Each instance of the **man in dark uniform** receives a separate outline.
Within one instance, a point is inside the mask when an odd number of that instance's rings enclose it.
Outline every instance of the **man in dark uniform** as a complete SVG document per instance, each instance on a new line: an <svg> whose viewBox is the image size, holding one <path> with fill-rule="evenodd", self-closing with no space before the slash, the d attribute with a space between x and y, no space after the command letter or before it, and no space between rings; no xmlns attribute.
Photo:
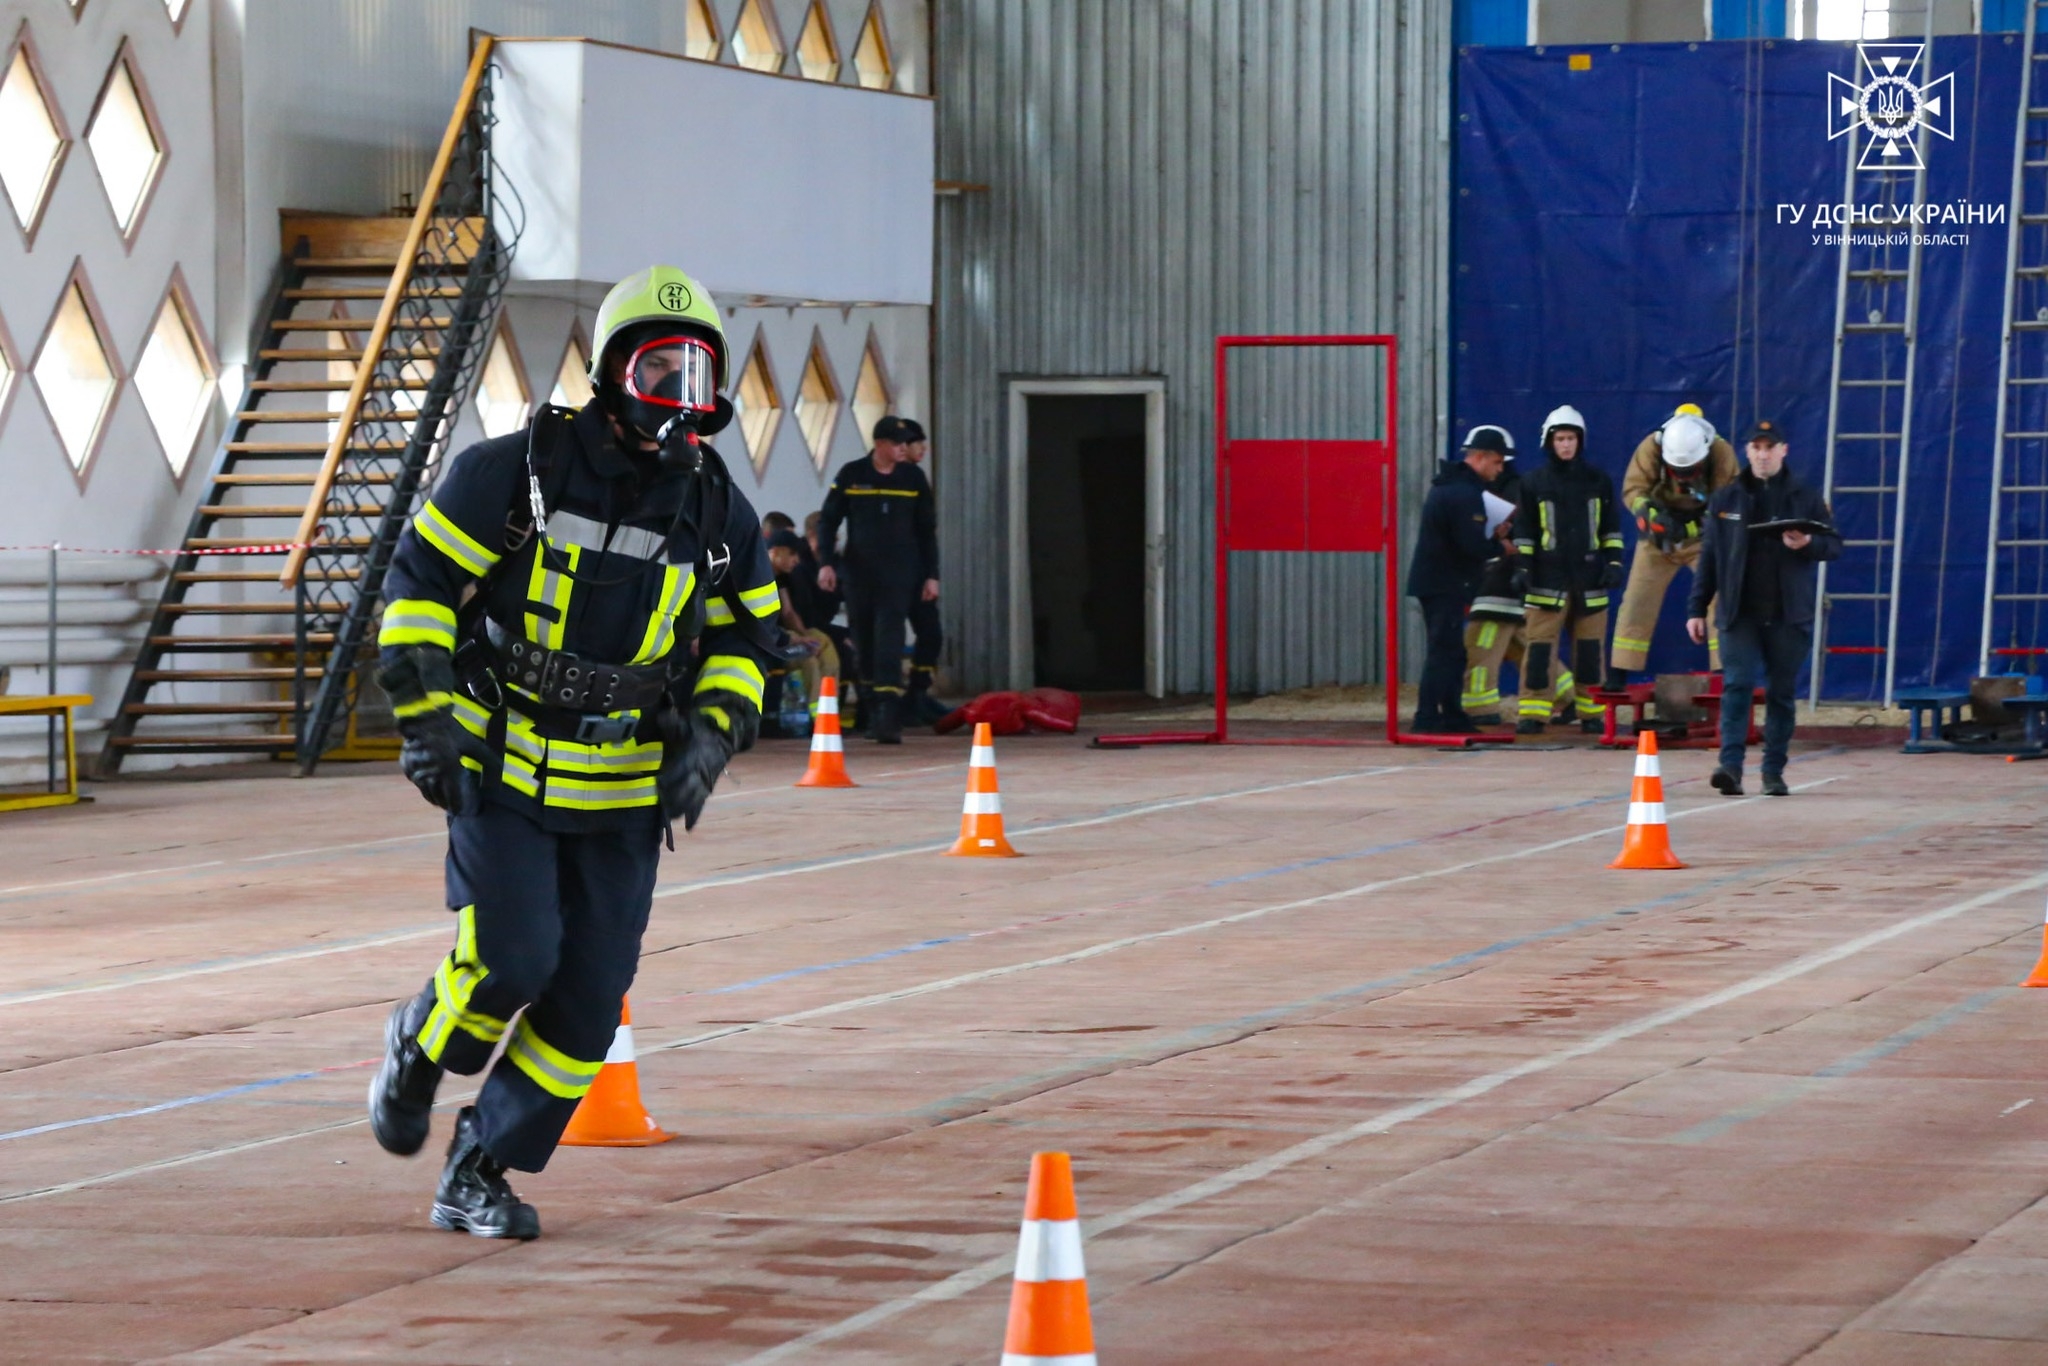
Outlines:
<svg viewBox="0 0 2048 1366"><path fill-rule="evenodd" d="M656 266L615 286L597 314L591 372L597 398L578 412L545 406L526 430L464 450L400 537L386 581L380 676L404 737L401 769L448 816L447 903L458 915L455 944L419 995L396 1005L386 1026L386 1058L369 1091L373 1134L387 1151L411 1156L427 1141L435 1090L443 1071L474 1075L502 1050L473 1104L461 1109L431 1214L435 1225L487 1237L535 1238L539 1217L506 1184L506 1169L540 1172L606 1057L635 971L667 822L693 827L729 757L753 742L779 598L753 511L701 437L722 428L733 408L718 392L731 374L716 304L682 271Z"/></svg>
<svg viewBox="0 0 2048 1366"><path fill-rule="evenodd" d="M823 504L817 549L821 565L817 583L828 592L843 590L862 682L863 706L871 737L883 744L901 744L902 661L906 621L919 597L936 602L939 591L935 509L930 484L906 454L915 425L891 414L876 421L872 451L839 470ZM835 547L842 522L847 528L847 545L842 555Z"/></svg>
<svg viewBox="0 0 2048 1366"><path fill-rule="evenodd" d="M950 710L930 695L944 639L936 590L928 596L921 591L911 610L908 623L913 634L911 674L904 702L904 716L913 723L930 724L942 718ZM904 419L908 429L905 457L922 472L930 446L925 431L914 419ZM925 575L927 581L936 585L938 573L934 565Z"/></svg>
<svg viewBox="0 0 2048 1366"><path fill-rule="evenodd" d="M1494 537L1487 534L1486 486L1498 479L1514 443L1505 428L1481 424L1467 433L1458 460L1446 462L1436 477L1422 509L1420 527L1408 571L1407 595L1418 600L1425 619L1427 649L1413 729L1422 734L1471 734L1479 729L1463 709L1459 688L1465 659L1464 623L1487 564L1502 553L1509 523L1501 522Z"/></svg>

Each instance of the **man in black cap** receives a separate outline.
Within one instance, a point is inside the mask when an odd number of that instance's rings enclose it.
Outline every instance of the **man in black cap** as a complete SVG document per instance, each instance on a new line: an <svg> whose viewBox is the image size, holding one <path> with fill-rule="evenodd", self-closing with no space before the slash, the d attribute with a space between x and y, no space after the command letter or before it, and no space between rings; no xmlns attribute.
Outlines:
<svg viewBox="0 0 2048 1366"><path fill-rule="evenodd" d="M935 509L931 486L906 451L921 429L907 420L890 414L876 421L870 454L841 468L823 504L816 552L821 563L817 582L826 592L843 591L861 674L863 710L871 737L883 744L901 744L902 661L906 621L918 599L936 601L939 591ZM841 523L848 531L843 556L836 548Z"/></svg>
<svg viewBox="0 0 2048 1366"><path fill-rule="evenodd" d="M1409 566L1407 594L1419 601L1425 619L1427 648L1413 730L1425 734L1470 734L1479 729L1463 710L1460 692L1465 657L1464 622L1488 562L1505 553L1509 522L1503 519L1489 535L1486 488L1499 477L1514 443L1505 428L1481 424L1467 433L1458 460L1445 462L1424 503L1418 537Z"/></svg>
<svg viewBox="0 0 2048 1366"><path fill-rule="evenodd" d="M1761 685L1766 692L1761 786L1766 796L1790 795L1783 777L1795 720L1795 688L1799 668L1808 658L1816 607L1817 564L1838 557L1842 543L1824 498L1798 481L1785 466L1788 447L1777 424L1767 420L1757 422L1745 443L1749 469L1713 495L1707 506L1702 546L1689 599L1688 632L1697 644L1707 641L1709 604L1715 602L1724 684L1719 765L1710 777L1714 788L1727 796L1740 796L1753 691Z"/></svg>

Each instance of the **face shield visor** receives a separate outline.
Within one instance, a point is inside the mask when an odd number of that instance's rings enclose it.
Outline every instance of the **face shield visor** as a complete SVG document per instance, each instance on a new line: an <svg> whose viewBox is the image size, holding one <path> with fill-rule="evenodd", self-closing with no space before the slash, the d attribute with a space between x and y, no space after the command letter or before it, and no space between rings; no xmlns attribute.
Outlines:
<svg viewBox="0 0 2048 1366"><path fill-rule="evenodd" d="M646 405L649 411L668 417L715 412L717 396L716 358L710 346L695 337L676 335L651 339L634 350L627 359L622 385L627 397Z"/></svg>

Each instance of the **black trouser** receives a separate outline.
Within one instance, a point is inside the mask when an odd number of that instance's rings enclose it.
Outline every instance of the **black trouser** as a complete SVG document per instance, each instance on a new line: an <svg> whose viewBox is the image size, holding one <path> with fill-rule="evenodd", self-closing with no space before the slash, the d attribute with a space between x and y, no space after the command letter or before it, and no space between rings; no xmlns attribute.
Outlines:
<svg viewBox="0 0 2048 1366"><path fill-rule="evenodd" d="M1417 732L1430 732L1447 723L1461 723L1467 720L1461 701L1461 686L1465 657L1463 638L1466 614L1472 598L1464 594L1442 594L1417 598L1424 616L1426 636L1426 656L1420 680L1418 704L1413 726Z"/></svg>
<svg viewBox="0 0 2048 1366"><path fill-rule="evenodd" d="M1796 718L1796 684L1799 667L1808 660L1812 627L1777 623L1762 625L1739 620L1719 630L1724 689L1720 723L1720 765L1739 776L1743 768L1754 692L1760 686L1766 691L1761 770L1765 776L1781 776L1785 767Z"/></svg>
<svg viewBox="0 0 2048 1366"><path fill-rule="evenodd" d="M842 583L864 691L877 695L893 695L902 693L902 668L907 620L918 601L920 585L913 568L858 566L848 566Z"/></svg>
<svg viewBox="0 0 2048 1366"><path fill-rule="evenodd" d="M481 1070L502 1038L505 1048L475 1101L484 1148L507 1167L540 1172L613 1043L625 994L633 979L650 909L662 832L654 807L629 828L580 834L552 834L518 811L487 801L477 816L450 816L445 895L458 914L457 944L426 986L418 1010L426 1019L417 1034L427 1055L454 1073L471 1075Z"/></svg>
<svg viewBox="0 0 2048 1366"><path fill-rule="evenodd" d="M926 601L923 597L921 582L912 595L912 604L908 620L915 638L912 648L912 671L909 687L912 692L928 691L932 683L943 640L939 608L937 600Z"/></svg>

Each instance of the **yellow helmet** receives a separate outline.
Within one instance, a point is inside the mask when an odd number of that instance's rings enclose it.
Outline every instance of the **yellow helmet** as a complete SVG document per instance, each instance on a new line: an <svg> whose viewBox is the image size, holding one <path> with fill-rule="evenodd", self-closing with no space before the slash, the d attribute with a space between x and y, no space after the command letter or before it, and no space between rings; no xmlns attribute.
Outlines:
<svg viewBox="0 0 2048 1366"><path fill-rule="evenodd" d="M729 354L715 301L701 285L679 268L657 264L621 280L606 295L597 313L588 373L594 385L603 383L606 352L623 332L642 324L680 325L681 331L702 337L711 347L717 363L717 386L724 388L730 376Z"/></svg>

